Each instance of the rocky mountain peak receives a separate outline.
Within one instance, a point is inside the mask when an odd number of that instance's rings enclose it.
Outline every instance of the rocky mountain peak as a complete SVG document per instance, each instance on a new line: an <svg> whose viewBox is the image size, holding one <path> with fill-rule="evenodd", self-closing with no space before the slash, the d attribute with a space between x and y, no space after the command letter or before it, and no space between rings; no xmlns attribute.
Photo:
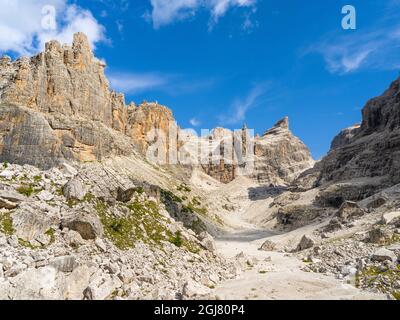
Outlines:
<svg viewBox="0 0 400 320"><path fill-rule="evenodd" d="M0 157L8 162L37 165L42 168L48 168L65 161L95 161L109 156L130 154L135 149L145 155L149 147L149 134L161 132L164 137L162 151L168 164L169 136L178 139L176 122L170 109L156 102L142 102L138 107L134 104L126 105L124 94L109 90L109 85L104 73L104 64L94 56L87 37L82 33L76 33L72 45L62 45L57 41L51 41L46 44L45 51L32 58L25 58L12 62L7 56L0 60L0 103L8 106L0 109L0 135L4 147L0 153ZM286 116L265 133L264 137L255 139L255 151L257 159L255 178L260 181L280 181L289 182L303 170L308 168L313 162L307 147L289 131L289 120ZM236 178L236 167L226 164L222 159L220 164L206 170L211 175L224 182L228 182ZM223 128L215 128L210 135L216 144L232 138L233 132ZM277 164L286 163L292 167L287 170L278 170ZM20 137L21 128L25 128L27 134ZM268 177L261 171L269 171Z"/></svg>
<svg viewBox="0 0 400 320"><path fill-rule="evenodd" d="M362 110L362 116L363 118L361 132L362 135L367 135L373 132L387 130L385 129L393 130L400 127L400 78L394 80L388 89L380 96L370 100Z"/></svg>
<svg viewBox="0 0 400 320"><path fill-rule="evenodd" d="M89 41L87 37L84 33L80 32L74 34L73 38L72 49L73 47L74 51L79 52L83 54L93 56L93 54Z"/></svg>
<svg viewBox="0 0 400 320"><path fill-rule="evenodd" d="M275 127L279 127L285 129L289 129L289 118L290 117L286 116L285 117L277 122L274 126Z"/></svg>
<svg viewBox="0 0 400 320"><path fill-rule="evenodd" d="M274 135L282 132L290 130L289 129L289 119L287 115L286 117L285 117L277 122L271 129L267 130L264 134L264 136L270 135Z"/></svg>
<svg viewBox="0 0 400 320"><path fill-rule="evenodd" d="M400 151L400 138L399 134L400 122L400 78L393 82L387 90L381 95L368 101L362 111L362 121L361 126L357 125L344 130L333 140L330 152L321 162L318 166L320 172L315 184L322 185L328 182L346 181L354 179L363 179L370 180L370 186L364 186L363 193L367 194L366 189L376 190L385 186L390 186L400 182L400 164L398 160L398 154Z"/></svg>

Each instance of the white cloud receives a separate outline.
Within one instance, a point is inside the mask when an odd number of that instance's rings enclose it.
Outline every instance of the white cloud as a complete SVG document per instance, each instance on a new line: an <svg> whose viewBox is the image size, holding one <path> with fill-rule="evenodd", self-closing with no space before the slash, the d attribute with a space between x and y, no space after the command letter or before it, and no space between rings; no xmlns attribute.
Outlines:
<svg viewBox="0 0 400 320"><path fill-rule="evenodd" d="M324 40L306 50L306 54L312 52L321 54L325 61L328 70L332 73L345 74L364 69L371 69L388 70L397 69L400 64L400 57L398 53L400 46L400 15L398 10L392 11L397 2L393 2L388 8L387 13L382 19L377 21L367 29L357 30L353 32L343 31L339 34L324 35Z"/></svg>
<svg viewBox="0 0 400 320"><path fill-rule="evenodd" d="M162 26L170 24L180 20L186 19L195 15L198 10L203 9L210 11L212 24L218 22L219 18L225 15L230 8L237 7L250 7L256 4L256 0L150 0L152 7L152 11L151 15L145 13L145 18L152 21L154 28L158 28Z"/></svg>
<svg viewBox="0 0 400 320"><path fill-rule="evenodd" d="M194 118L190 119L189 123L194 127L196 127L200 125L201 123L197 118Z"/></svg>
<svg viewBox="0 0 400 320"><path fill-rule="evenodd" d="M253 107L257 104L259 98L264 95L269 87L269 83L261 83L263 84L258 84L253 87L244 99L237 99L233 102L231 106L229 115L220 115L219 118L222 124L228 125L237 124L244 121L248 110Z"/></svg>
<svg viewBox="0 0 400 320"><path fill-rule="evenodd" d="M86 33L93 47L96 42L105 40L104 29L93 16L91 12L73 4L69 4L67 0L0 0L0 52L13 52L19 55L29 55L43 49L45 42L51 39L56 39L63 43L71 43L72 39L74 33L80 31ZM43 23L48 16L53 14L51 10L42 11L50 6L54 7L56 29L49 29Z"/></svg>
<svg viewBox="0 0 400 320"><path fill-rule="evenodd" d="M215 80L211 78L204 79L188 77L184 75L163 73L159 72L128 72L108 71L107 75L113 89L119 91L130 94L136 94L153 90L161 91L171 96L183 95L206 90L213 86L215 84Z"/></svg>
<svg viewBox="0 0 400 320"><path fill-rule="evenodd" d="M166 76L153 73L142 73L144 74L136 73L112 73L108 75L111 86L114 90L120 91L125 93L134 94L142 92L151 89L158 89L164 87L168 82L168 77Z"/></svg>

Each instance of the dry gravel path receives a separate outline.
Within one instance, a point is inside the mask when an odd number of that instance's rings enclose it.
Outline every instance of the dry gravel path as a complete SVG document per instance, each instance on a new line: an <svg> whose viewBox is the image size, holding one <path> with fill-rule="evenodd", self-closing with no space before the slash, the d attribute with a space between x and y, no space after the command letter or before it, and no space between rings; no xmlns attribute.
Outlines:
<svg viewBox="0 0 400 320"><path fill-rule="evenodd" d="M242 252L247 256L256 258L259 262L252 267L248 267L243 273L239 279L231 280L221 284L214 290L214 294L221 299L238 299L240 300L251 299L274 300L279 299L304 299L319 300L332 299L336 300L341 299L385 299L384 295L377 295L362 291L333 277L321 274L305 272L300 269L305 264L293 255L279 252L267 252L258 250L261 244L269 237L274 237L273 233L267 230L262 230L255 228L249 228L226 234L216 239L218 252L222 255L228 258L233 258L238 254ZM282 234L278 236L282 240ZM249 227L248 222L245 226Z"/></svg>

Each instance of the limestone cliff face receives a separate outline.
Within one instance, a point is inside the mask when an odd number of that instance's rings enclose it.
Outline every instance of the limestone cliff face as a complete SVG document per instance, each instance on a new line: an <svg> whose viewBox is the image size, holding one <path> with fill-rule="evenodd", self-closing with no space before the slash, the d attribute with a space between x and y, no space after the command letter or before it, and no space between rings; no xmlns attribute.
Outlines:
<svg viewBox="0 0 400 320"><path fill-rule="evenodd" d="M226 160L232 160L231 154L236 152L233 147L230 154L228 152L228 159L221 159L219 163L215 163L203 166L206 173L219 180L225 183L232 181L239 175L243 175L248 176L259 182L264 184L285 185L289 184L295 179L304 171L312 167L314 163L309 150L302 141L293 135L289 129L289 121L287 117L278 122L261 137L250 137L245 127L240 134L242 144L240 152L244 155L243 163L233 163ZM232 144L234 139L233 133L224 129L219 129L211 134L211 140L219 142L225 141L226 145ZM224 156L224 151L220 144L217 145L221 150L220 154ZM252 144L248 144L246 139L254 139ZM245 150L250 147L254 150ZM248 161L253 161L253 164L249 164ZM254 154L251 158L250 153Z"/></svg>
<svg viewBox="0 0 400 320"><path fill-rule="evenodd" d="M400 79L397 79L383 95L369 101L364 108L362 112L362 122L361 127L347 130L347 140L340 139L340 143L333 143L332 148L328 155L321 162L320 167L321 172L317 183L321 184L357 178L374 178L382 180L382 184L391 185L400 183Z"/></svg>
<svg viewBox="0 0 400 320"><path fill-rule="evenodd" d="M279 121L261 137L255 139L255 171L253 177L258 181L262 183L269 183L277 185L288 184L292 182L304 171L310 168L314 165L314 161L307 146L289 130L289 119L286 117Z"/></svg>
<svg viewBox="0 0 400 320"><path fill-rule="evenodd" d="M208 152L205 152L206 156L208 155L207 161L202 160L202 168L207 174L224 183L228 183L234 180L237 176L238 164L233 161L235 158L233 145L234 143L234 133L230 130L218 127L214 129L208 137L205 137L205 141L208 145Z"/></svg>
<svg viewBox="0 0 400 320"><path fill-rule="evenodd" d="M0 160L23 164L32 164L46 169L66 160L74 160L83 162L99 160L110 155L130 154L137 147L142 151L146 144L145 137L148 131L159 125L164 129L164 124L171 120L172 116L170 109L145 104L137 108L133 103L126 107L124 95L111 91L104 73L105 65L93 56L87 37L82 32L74 35L72 47L53 41L46 44L45 51L32 58L21 58L13 62L7 57L0 58Z"/></svg>
<svg viewBox="0 0 400 320"><path fill-rule="evenodd" d="M171 112L167 107L154 103L145 102L138 106L132 103L126 106L124 95L111 91L104 73L105 65L94 57L87 38L84 34L79 33L74 36L72 46L62 45L55 40L46 44L45 51L32 58L21 58L13 62L7 57L0 58L0 160L21 164L30 164L46 169L68 160L83 162L92 162L110 156L131 154L135 149L144 155L150 154L165 164L177 164L191 168L195 163L182 161L184 157L172 159L170 151L187 151L188 157L199 157L200 163L206 173L225 183L229 182L236 178L246 164L233 162L238 155L234 147L235 133L223 128L214 129L209 137L186 137L186 132L178 127ZM255 158L255 169L248 174L260 182L282 184L289 183L302 171L310 167L313 161L308 150L301 141L292 135L288 127L288 120L286 118L279 122L262 137L254 140L256 150L244 150L248 145L244 139L241 152L250 152ZM198 156L196 152L201 145L206 152ZM247 131L240 133L242 139Z"/></svg>
<svg viewBox="0 0 400 320"><path fill-rule="evenodd" d="M104 64L94 57L85 34L77 33L74 37L73 46L61 46L59 42L53 41L46 44L45 51L32 58L22 58L13 63L3 58L0 76L4 82L1 95L1 100L12 104L25 106L44 113L58 113L68 116L79 116L91 120L99 121L110 127L112 120L112 111L110 107L111 95L104 73Z"/></svg>
<svg viewBox="0 0 400 320"><path fill-rule="evenodd" d="M171 141L176 144L178 138L177 135L178 130L171 110L164 106L162 106L157 103L150 103L144 102L136 108L129 108L128 111L126 134L134 140L140 152L146 153L151 142L158 140L161 145L159 149L163 154L160 158L168 162L168 154L169 146ZM172 149L175 146L171 146Z"/></svg>

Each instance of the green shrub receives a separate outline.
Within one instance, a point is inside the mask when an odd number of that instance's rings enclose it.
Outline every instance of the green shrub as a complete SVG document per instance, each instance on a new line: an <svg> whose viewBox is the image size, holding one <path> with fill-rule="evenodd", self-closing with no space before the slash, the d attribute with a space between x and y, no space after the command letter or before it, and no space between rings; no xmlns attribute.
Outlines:
<svg viewBox="0 0 400 320"><path fill-rule="evenodd" d="M42 191L42 189L40 188L35 188L33 184L26 184L22 185L16 189L17 192L28 197L29 197L35 193Z"/></svg>
<svg viewBox="0 0 400 320"><path fill-rule="evenodd" d="M13 222L11 217L11 213L7 212L8 213L0 214L0 231L9 236L11 236L14 232L13 226Z"/></svg>
<svg viewBox="0 0 400 320"><path fill-rule="evenodd" d="M179 231L177 231L174 236L170 237L170 242L174 244L175 246L180 247L183 245L183 240L181 236L181 232Z"/></svg>

